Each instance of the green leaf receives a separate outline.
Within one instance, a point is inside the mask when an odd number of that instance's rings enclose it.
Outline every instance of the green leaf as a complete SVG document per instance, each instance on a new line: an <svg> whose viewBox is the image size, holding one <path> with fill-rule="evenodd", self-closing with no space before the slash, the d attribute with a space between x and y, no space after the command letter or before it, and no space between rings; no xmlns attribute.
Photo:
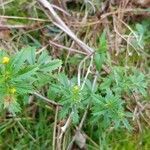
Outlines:
<svg viewBox="0 0 150 150"><path fill-rule="evenodd" d="M14 71L15 72L19 71L20 68L21 70L21 67L24 63L27 57L26 52L25 48L24 50L23 48L21 51L16 54L13 58L11 63L11 67Z"/></svg>
<svg viewBox="0 0 150 150"><path fill-rule="evenodd" d="M41 87L45 85L51 81L51 78L49 74L45 74L42 72L38 72L37 77L37 82L36 83L37 87Z"/></svg>
<svg viewBox="0 0 150 150"><path fill-rule="evenodd" d="M73 112L72 117L73 123L76 124L79 122L79 117L78 110L75 108L73 108Z"/></svg>
<svg viewBox="0 0 150 150"><path fill-rule="evenodd" d="M106 57L105 53L100 53L102 54L98 53L95 53L94 58L95 65L97 70L100 71L104 62L105 62L106 58Z"/></svg>
<svg viewBox="0 0 150 150"><path fill-rule="evenodd" d="M48 63L51 59L51 58L47 53L46 51L43 51L41 55L39 57L37 63L39 64L43 64L48 61Z"/></svg>
<svg viewBox="0 0 150 150"><path fill-rule="evenodd" d="M32 65L35 64L36 56L36 47L29 47L31 46L25 48L27 52L26 54L27 60L29 63L30 64Z"/></svg>
<svg viewBox="0 0 150 150"><path fill-rule="evenodd" d="M27 67L17 73L15 78L11 80L14 80L12 81L25 80L29 80L31 77L33 80L33 74L34 76L39 68L34 66L30 66L28 67Z"/></svg>
<svg viewBox="0 0 150 150"><path fill-rule="evenodd" d="M14 85L16 89L16 92L20 94L21 95L32 93L33 89L32 83L27 83L21 84L19 83L21 82L17 83Z"/></svg>
<svg viewBox="0 0 150 150"><path fill-rule="evenodd" d="M62 73L58 75L58 79L60 83L65 87L63 88L68 88L70 86L69 81L67 77L64 73Z"/></svg>
<svg viewBox="0 0 150 150"><path fill-rule="evenodd" d="M133 129L132 128L129 123L127 119L125 119L121 122L123 122L123 124L125 127L126 128L129 130Z"/></svg>
<svg viewBox="0 0 150 150"><path fill-rule="evenodd" d="M104 52L105 53L107 49L107 44L106 35L106 31L103 31L103 32L100 38L100 43L98 51L98 53L100 53Z"/></svg>
<svg viewBox="0 0 150 150"><path fill-rule="evenodd" d="M94 60L96 67L97 70L100 71L104 62L105 62L106 58L107 43L106 36L106 32L104 31L101 36L100 39L99 44L100 42L99 47L94 56Z"/></svg>
<svg viewBox="0 0 150 150"><path fill-rule="evenodd" d="M140 34L144 34L145 31L144 26L138 23L136 25L136 29Z"/></svg>
<svg viewBox="0 0 150 150"><path fill-rule="evenodd" d="M56 60L52 60L47 64L43 65L40 67L40 71L45 72L50 72L56 69L61 66L62 62L60 60L54 59Z"/></svg>

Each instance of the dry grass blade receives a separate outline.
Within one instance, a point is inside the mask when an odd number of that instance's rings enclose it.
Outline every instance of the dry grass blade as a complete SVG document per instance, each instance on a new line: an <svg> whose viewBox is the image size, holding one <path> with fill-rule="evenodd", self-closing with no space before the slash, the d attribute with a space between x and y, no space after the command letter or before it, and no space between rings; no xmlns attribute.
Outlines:
<svg viewBox="0 0 150 150"><path fill-rule="evenodd" d="M0 18L8 19L12 19L23 20L29 20L33 21L46 22L50 22L50 20L46 20L38 18L26 17L12 16L5 16L7 15L3 16L5 15L0 15Z"/></svg>
<svg viewBox="0 0 150 150"><path fill-rule="evenodd" d="M8 4L14 1L15 0L8 0L10 1L6 1L2 2L4 1L0 2L0 7L4 7L3 6Z"/></svg>
<svg viewBox="0 0 150 150"><path fill-rule="evenodd" d="M31 26L27 25L1 25L0 23L0 30L11 29L30 29L34 28L35 25L29 25Z"/></svg>
<svg viewBox="0 0 150 150"><path fill-rule="evenodd" d="M52 105L57 106L63 106L61 104L57 103L54 101L47 98L36 92L33 93L33 94L38 97L45 101L46 102Z"/></svg>
<svg viewBox="0 0 150 150"><path fill-rule="evenodd" d="M61 45L52 41L49 41L50 44L59 48L64 49L69 51L74 52L81 54L87 55L85 52L79 51L75 49L66 47L66 46Z"/></svg>
<svg viewBox="0 0 150 150"><path fill-rule="evenodd" d="M82 41L76 37L76 36L70 29L62 20L57 14L50 3L46 0L38 0L42 6L43 6L49 10L49 14L51 15L47 17L52 18L54 24L66 33L80 46L86 53L91 54L93 51L93 49L91 48Z"/></svg>

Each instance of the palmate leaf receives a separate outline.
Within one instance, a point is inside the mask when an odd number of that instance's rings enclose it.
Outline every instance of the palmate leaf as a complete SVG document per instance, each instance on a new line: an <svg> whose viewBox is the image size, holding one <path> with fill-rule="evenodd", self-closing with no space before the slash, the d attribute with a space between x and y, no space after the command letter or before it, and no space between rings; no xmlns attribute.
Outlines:
<svg viewBox="0 0 150 150"><path fill-rule="evenodd" d="M14 85L18 94L22 95L32 93L34 89L33 84L32 86L32 82L21 84L20 83L20 82L16 83Z"/></svg>
<svg viewBox="0 0 150 150"><path fill-rule="evenodd" d="M51 78L51 74L40 72L38 70L38 74L36 75L37 79L35 84L33 84L37 87L41 87L47 84L48 83L50 83L52 79Z"/></svg>
<svg viewBox="0 0 150 150"><path fill-rule="evenodd" d="M79 113L77 109L75 109L77 108L73 109L72 120L74 124L77 124L79 121Z"/></svg>
<svg viewBox="0 0 150 150"><path fill-rule="evenodd" d="M39 64L39 71L46 73L47 72L51 72L61 66L62 62L61 61L57 59L53 60L51 58L48 54L48 53L44 51L43 53L42 51L42 53L39 57L37 61L37 64Z"/></svg>
<svg viewBox="0 0 150 150"><path fill-rule="evenodd" d="M45 72L51 72L61 66L61 64L62 64L60 60L54 59L56 60L52 60L46 64L40 66L40 71Z"/></svg>
<svg viewBox="0 0 150 150"><path fill-rule="evenodd" d="M99 72L101 70L102 66L106 59L106 54L104 53L96 53L94 57L94 61L96 66L96 68Z"/></svg>
<svg viewBox="0 0 150 150"><path fill-rule="evenodd" d="M66 75L62 73L58 75L58 79L61 85L63 85L64 88L68 88L70 85L69 81Z"/></svg>
<svg viewBox="0 0 150 150"><path fill-rule="evenodd" d="M111 85L113 81L114 80L110 77L106 77L102 79L103 81L100 85L100 89L102 90L106 90L111 87Z"/></svg>
<svg viewBox="0 0 150 150"><path fill-rule="evenodd" d="M35 65L36 59L36 47L31 47L29 46L26 48L23 49L26 51L27 62L28 60L29 64L33 65L34 63Z"/></svg>
<svg viewBox="0 0 150 150"><path fill-rule="evenodd" d="M103 31L103 32L99 40L99 44L100 42L98 52L99 54L104 53L106 52L107 48L107 42L106 35L106 31Z"/></svg>
<svg viewBox="0 0 150 150"><path fill-rule="evenodd" d="M70 106L71 105L67 104L64 106L63 107L60 111L59 115L60 119L65 118L68 114L70 110Z"/></svg>
<svg viewBox="0 0 150 150"><path fill-rule="evenodd" d="M28 66L21 69L15 74L13 74L13 78L10 80L13 81L28 80L31 78L33 79L35 74L36 74L39 68L38 69L37 65L32 65L34 66Z"/></svg>
<svg viewBox="0 0 150 150"><path fill-rule="evenodd" d="M11 64L10 65L10 69L11 67L14 72L18 72L21 68L21 67L24 63L27 57L26 54L26 52L23 48L22 50L12 57Z"/></svg>
<svg viewBox="0 0 150 150"><path fill-rule="evenodd" d="M106 58L107 43L106 37L106 33L104 30L99 40L99 46L94 56L94 60L95 64L97 70L100 71L104 62L105 62Z"/></svg>
<svg viewBox="0 0 150 150"><path fill-rule="evenodd" d="M38 64L44 64L50 61L51 59L51 58L48 54L48 53L44 51L43 53L42 51L42 53L39 57L37 61Z"/></svg>
<svg viewBox="0 0 150 150"><path fill-rule="evenodd" d="M25 62L27 60L31 66L32 65L35 64L36 56L36 49L37 48L33 47L27 46L29 47L22 48L20 52L19 52L15 55L13 57L11 61L11 67L9 68L13 68L13 71L16 72L18 71Z"/></svg>

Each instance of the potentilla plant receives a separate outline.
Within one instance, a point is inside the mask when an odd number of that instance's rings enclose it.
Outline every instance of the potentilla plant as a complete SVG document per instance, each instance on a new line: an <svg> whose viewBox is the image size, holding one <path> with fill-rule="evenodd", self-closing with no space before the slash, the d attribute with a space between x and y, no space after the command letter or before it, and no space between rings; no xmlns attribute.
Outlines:
<svg viewBox="0 0 150 150"><path fill-rule="evenodd" d="M87 91L85 89L81 89L81 87L77 85L77 79L74 77L70 79L64 74L59 74L56 78L56 82L51 84L49 89L48 92L48 96L53 99L59 100L59 101L63 106L59 114L60 118L64 118L68 116L70 114L72 114L72 117L73 123L78 123L79 121L80 116L79 115L79 111L84 110L88 101L87 95Z"/></svg>
<svg viewBox="0 0 150 150"><path fill-rule="evenodd" d="M21 110L19 103L19 101L22 101L22 97L28 96L33 92L37 90L41 84L41 81L45 80L44 84L48 83L49 79L51 72L61 66L61 61L56 59L57 60L52 60L51 58L45 51L38 55L36 55L36 48L34 47L26 47L28 48L24 48L20 51L13 55L9 55L3 50L0 51L0 103L0 111L6 109L13 114Z"/></svg>
<svg viewBox="0 0 150 150"><path fill-rule="evenodd" d="M78 123L81 118L82 114L88 106L89 111L90 113L88 117L89 122L97 126L100 124L101 129L105 130L109 128L114 127L114 129L121 128L126 128L130 131L131 127L128 119L132 117L132 112L128 111L130 110L125 107L128 105L124 97L126 95L132 98L134 93L144 97L148 96L147 95L147 86L148 84L145 75L137 69L132 67L118 66L112 66L109 73L105 76L101 75L101 71L104 64L108 62L107 49L106 33L104 31L100 38L100 48L95 52L94 57L94 62L96 71L100 74L97 78L97 81L93 80L93 77L90 76L88 80L87 78L85 84L82 88L77 85L77 81L75 76L69 79L66 74L59 74L55 79L53 84L52 82L49 88L48 93L49 98L59 101L63 106L60 112L60 118L65 118L71 114L72 114L72 119L74 123ZM85 81L81 77L81 81Z"/></svg>

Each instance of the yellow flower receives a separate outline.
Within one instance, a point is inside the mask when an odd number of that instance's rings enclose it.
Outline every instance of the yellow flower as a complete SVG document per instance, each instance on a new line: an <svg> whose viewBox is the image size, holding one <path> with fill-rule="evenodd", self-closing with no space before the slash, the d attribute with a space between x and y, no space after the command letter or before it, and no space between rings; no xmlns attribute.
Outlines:
<svg viewBox="0 0 150 150"><path fill-rule="evenodd" d="M16 88L11 88L10 91L11 95L12 94L16 93Z"/></svg>
<svg viewBox="0 0 150 150"><path fill-rule="evenodd" d="M2 62L4 64L8 64L10 60L10 58L8 57L3 57Z"/></svg>
<svg viewBox="0 0 150 150"><path fill-rule="evenodd" d="M77 94L78 92L79 94L80 89L81 88L77 85L76 84L73 88L73 92Z"/></svg>
<svg viewBox="0 0 150 150"><path fill-rule="evenodd" d="M79 90L79 86L77 85L76 85L73 87L75 91Z"/></svg>

